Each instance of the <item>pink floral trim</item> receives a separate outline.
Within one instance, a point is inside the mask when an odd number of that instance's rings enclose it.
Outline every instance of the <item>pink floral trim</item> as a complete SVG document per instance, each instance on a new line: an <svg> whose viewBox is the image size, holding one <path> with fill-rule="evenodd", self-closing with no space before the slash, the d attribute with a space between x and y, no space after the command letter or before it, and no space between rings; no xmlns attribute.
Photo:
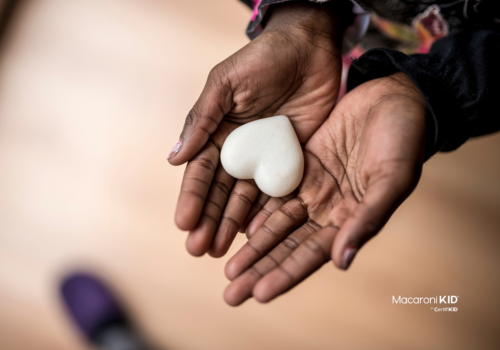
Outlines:
<svg viewBox="0 0 500 350"><path fill-rule="evenodd" d="M251 19L251 21L255 20L259 13L259 6L262 0L252 0L253 2L253 9L254 7L253 13Z"/></svg>
<svg viewBox="0 0 500 350"><path fill-rule="evenodd" d="M343 66L342 68L341 83L338 97L337 102L347 93L347 80L348 74L352 61L360 57L364 52L358 45L349 52L342 57L342 62Z"/></svg>

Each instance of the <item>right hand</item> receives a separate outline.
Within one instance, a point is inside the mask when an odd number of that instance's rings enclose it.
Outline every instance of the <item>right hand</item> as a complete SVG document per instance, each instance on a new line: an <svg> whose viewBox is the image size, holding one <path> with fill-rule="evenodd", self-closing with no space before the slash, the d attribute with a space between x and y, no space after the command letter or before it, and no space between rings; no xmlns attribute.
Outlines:
<svg viewBox="0 0 500 350"><path fill-rule="evenodd" d="M398 72L388 77L372 80L362 84L342 98L327 120L304 147L304 177L295 197L284 203L282 199L274 198L255 216L247 233L251 238L227 263L225 272L231 283L226 290L224 296L227 303L236 307L252 296L260 302L268 302L296 286L331 259L336 266L344 270L348 268L357 252L373 237L378 233L401 203L411 194L418 182L422 170L425 148L427 104L419 89L405 74Z"/></svg>
<svg viewBox="0 0 500 350"><path fill-rule="evenodd" d="M341 40L345 25L338 14L328 6L306 3L295 3L275 7L262 34L239 51L215 67L210 73L205 88L187 118L180 138L181 146L168 157L171 165L180 165L189 160L184 176L175 217L177 226L181 229L190 231L187 242L188 252L199 257L208 251L210 255L217 257L225 255L238 230L244 231L245 226L270 198L260 192L253 181L237 181L226 173L219 162L220 149L229 133L241 124L276 115L285 115L289 117L297 133L300 142L305 143L320 126L332 110L337 98L341 76Z"/></svg>

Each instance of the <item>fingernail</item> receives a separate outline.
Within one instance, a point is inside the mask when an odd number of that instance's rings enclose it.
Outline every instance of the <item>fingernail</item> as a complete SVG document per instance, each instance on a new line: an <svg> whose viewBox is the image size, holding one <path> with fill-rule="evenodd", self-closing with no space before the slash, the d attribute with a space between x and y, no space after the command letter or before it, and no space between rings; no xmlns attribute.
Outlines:
<svg viewBox="0 0 500 350"><path fill-rule="evenodd" d="M170 159L174 157L180 150L182 144L182 140L180 139L179 139L174 146L170 152L167 158L168 159Z"/></svg>
<svg viewBox="0 0 500 350"><path fill-rule="evenodd" d="M351 264L357 252L357 249L354 247L348 247L345 251L343 256L342 263L342 269L347 270Z"/></svg>

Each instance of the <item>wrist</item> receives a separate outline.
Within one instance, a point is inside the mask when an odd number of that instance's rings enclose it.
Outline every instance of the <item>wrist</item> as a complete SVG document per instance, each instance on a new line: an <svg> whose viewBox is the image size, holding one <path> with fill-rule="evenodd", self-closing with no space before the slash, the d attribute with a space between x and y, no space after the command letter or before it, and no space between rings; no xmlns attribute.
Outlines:
<svg viewBox="0 0 500 350"><path fill-rule="evenodd" d="M427 109L427 104L424 97L419 89L415 83L405 73L401 72L397 72L385 78L392 82L394 90L392 91L398 91L402 93L416 101L421 104L423 108Z"/></svg>
<svg viewBox="0 0 500 350"><path fill-rule="evenodd" d="M335 1L323 3L314 3L307 1L302 2L287 2L275 5L270 8L268 14L264 32L269 31L285 31L291 34L300 36L308 39L312 38L316 40L327 39L340 48L343 34L348 25L352 22L353 15L350 9L350 3L343 1Z"/></svg>

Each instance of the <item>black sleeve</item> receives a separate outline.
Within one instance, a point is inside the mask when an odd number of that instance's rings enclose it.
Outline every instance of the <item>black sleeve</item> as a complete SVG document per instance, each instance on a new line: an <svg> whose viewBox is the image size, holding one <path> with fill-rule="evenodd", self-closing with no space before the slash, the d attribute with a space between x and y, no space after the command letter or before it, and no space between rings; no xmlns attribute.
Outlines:
<svg viewBox="0 0 500 350"><path fill-rule="evenodd" d="M252 0L239 0L242 2L247 5L250 9L253 9L253 5Z"/></svg>
<svg viewBox="0 0 500 350"><path fill-rule="evenodd" d="M426 143L426 160L439 151L454 151L471 137L488 134L500 130L500 25L490 25L489 28L470 28L436 41L428 54L406 55L396 50L372 49L353 62L348 79L348 91L369 80L387 76L399 71L409 76L418 87L425 98L429 107L428 125Z"/></svg>

